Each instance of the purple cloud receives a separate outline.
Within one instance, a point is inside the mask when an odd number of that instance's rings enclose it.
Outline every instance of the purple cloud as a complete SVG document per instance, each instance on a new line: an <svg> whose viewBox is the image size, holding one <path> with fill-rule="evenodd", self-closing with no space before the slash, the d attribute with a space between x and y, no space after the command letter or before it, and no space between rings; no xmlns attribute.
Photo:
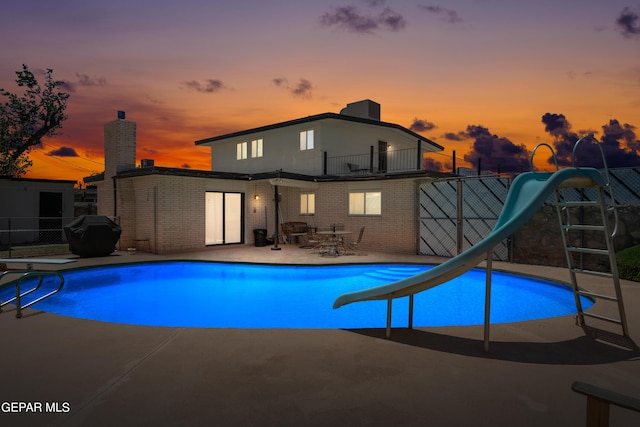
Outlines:
<svg viewBox="0 0 640 427"><path fill-rule="evenodd" d="M106 79L101 77L96 79L94 79L89 76L85 74L81 74L76 72L76 76L79 79L78 84L81 86L102 86L106 85Z"/></svg>
<svg viewBox="0 0 640 427"><path fill-rule="evenodd" d="M298 97L308 99L312 97L312 91L313 87L311 82L305 79L301 78L295 86L290 86L287 78L273 78L272 81L276 87L283 88L290 92L291 96Z"/></svg>
<svg viewBox="0 0 640 427"><path fill-rule="evenodd" d="M593 140L585 140L580 146L576 154L576 166L585 166L598 167L602 166L602 152L604 154L608 167L614 168L619 167L625 167L640 166L640 156L637 152L640 148L640 142L637 138L634 125L622 124L617 119L611 119L608 124L602 126L603 134L599 148ZM576 133L571 130L571 125L563 114L546 113L542 117L542 122L545 126L545 130L554 138L554 145L559 166L571 166L572 153L575 143L582 137L596 132L588 130L581 131ZM549 163L553 164L553 158L549 157Z"/></svg>
<svg viewBox="0 0 640 427"><path fill-rule="evenodd" d="M620 14L616 21L616 25L617 25L622 35L628 38L634 37L640 35L640 18L639 14L628 7L625 7Z"/></svg>
<svg viewBox="0 0 640 427"><path fill-rule="evenodd" d="M490 133L488 128L481 126L473 125L469 125L466 132L467 136L473 140L472 149L469 153L464 155L464 159L476 168L480 162L482 170L488 170L496 172L518 172L529 170L529 153L525 145L516 145L508 139Z"/></svg>
<svg viewBox="0 0 640 427"><path fill-rule="evenodd" d="M332 12L325 13L320 19L320 23L327 27L335 27L343 29L350 32L359 33L372 33L377 30L382 29L393 31L400 31L406 27L406 21L402 15L387 7L382 8L385 2L378 0L369 0L370 11L361 12L357 7L351 6L344 6L335 8Z"/></svg>
<svg viewBox="0 0 640 427"><path fill-rule="evenodd" d="M429 157L425 157L423 161L423 166L425 170L438 171L444 171L444 167L442 163L442 162L437 161Z"/></svg>
<svg viewBox="0 0 640 427"><path fill-rule="evenodd" d="M441 7L442 6L423 5L419 5L419 7L427 12L438 16L446 22L453 24L463 22L463 19L459 17L458 13L454 10Z"/></svg>
<svg viewBox="0 0 640 427"><path fill-rule="evenodd" d="M225 88L224 84L221 80L208 79L203 84L195 80L187 81L183 83L184 87L188 90L203 93L214 93L219 91Z"/></svg>
<svg viewBox="0 0 640 427"><path fill-rule="evenodd" d="M465 132L461 131L456 133L450 132L448 132L442 135L443 138L452 141L461 141L468 138L468 136Z"/></svg>
<svg viewBox="0 0 640 427"><path fill-rule="evenodd" d="M435 129L437 126L433 123L426 120L422 120L415 117L412 123L409 128L411 130L415 132L423 132Z"/></svg>
<svg viewBox="0 0 640 427"><path fill-rule="evenodd" d="M64 146L57 149L48 152L47 155L51 156L60 157L80 157L77 153L74 148L68 147L64 147Z"/></svg>

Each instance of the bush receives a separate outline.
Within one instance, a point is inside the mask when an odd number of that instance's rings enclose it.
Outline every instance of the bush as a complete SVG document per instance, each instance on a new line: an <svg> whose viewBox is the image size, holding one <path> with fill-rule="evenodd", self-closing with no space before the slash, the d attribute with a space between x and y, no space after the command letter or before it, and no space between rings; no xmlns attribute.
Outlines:
<svg viewBox="0 0 640 427"><path fill-rule="evenodd" d="M616 256L620 278L640 282L640 245L636 245L625 249L617 253Z"/></svg>

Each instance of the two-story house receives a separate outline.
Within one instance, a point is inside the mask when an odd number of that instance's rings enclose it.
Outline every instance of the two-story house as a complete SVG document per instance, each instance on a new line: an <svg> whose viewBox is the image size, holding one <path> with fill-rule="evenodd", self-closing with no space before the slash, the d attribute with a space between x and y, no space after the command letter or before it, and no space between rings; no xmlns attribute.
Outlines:
<svg viewBox="0 0 640 427"><path fill-rule="evenodd" d="M197 145L211 146L212 170L239 173L260 173L281 169L289 172L315 176L337 175L342 176L352 173L383 173L422 169L423 156L425 152L441 151L442 147L402 126L380 120L380 105L370 100L365 100L347 105L340 113L325 113L195 141Z"/></svg>
<svg viewBox="0 0 640 427"><path fill-rule="evenodd" d="M369 100L349 104L339 113L325 113L199 140L195 144L211 147L212 171L202 171L157 167L151 161L143 161L141 167L135 168L135 123L124 119L124 113L119 113L119 119L105 125L105 174L84 179L98 187L98 214L120 217L122 229L121 246L133 246L141 242L157 253L201 249L208 245L253 243L253 229L267 229L270 236L276 233L276 224L288 221L302 221L318 227L339 223L354 231L364 226L367 231L362 247L415 253L417 244L416 192L418 183L448 175L424 169L424 153L443 150L439 145L402 126L380 120L380 105ZM279 208L276 214L276 193Z"/></svg>

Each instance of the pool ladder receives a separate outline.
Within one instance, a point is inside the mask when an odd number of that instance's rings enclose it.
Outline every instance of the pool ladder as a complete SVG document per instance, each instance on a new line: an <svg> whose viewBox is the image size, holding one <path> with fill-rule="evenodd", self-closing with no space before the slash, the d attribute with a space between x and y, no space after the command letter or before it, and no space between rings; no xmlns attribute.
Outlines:
<svg viewBox="0 0 640 427"><path fill-rule="evenodd" d="M15 301L16 307L16 318L22 318L22 310L55 294L61 290L64 284L64 278L58 271L19 270L8 270L0 273L0 280L11 274L21 275L15 282L15 297L12 298L6 301L0 301L0 312L2 312L2 307ZM59 286L46 294L37 298L36 299L25 304L22 304L22 298L36 291L42 286L45 276L57 276L59 280ZM36 286L25 291L20 290L22 282L30 278L38 278L38 283ZM11 285L11 282L6 284L6 286Z"/></svg>
<svg viewBox="0 0 640 427"><path fill-rule="evenodd" d="M557 215L561 230L561 234L575 300L577 311L576 319L580 326L585 326L585 316L603 321L620 325L623 335L628 338L629 334L621 289L613 240L617 234L618 224L618 216L615 200L603 151L600 142L590 134L578 140L573 149L571 166L575 167L576 150L582 141L589 139L593 140L601 151L604 168L604 173L607 182L604 187L596 184L592 181L579 183L575 183L569 187L557 188L555 194ZM592 292L582 289L578 283L578 274L597 276L611 281L613 290L612 294L604 294ZM595 313L591 311L584 312L580 296L611 302L617 305L618 317L614 317ZM596 271L583 268L584 255L603 258L601 265L608 265L608 271ZM566 191L570 189L579 189L582 201L567 201ZM584 193L585 188L593 188L597 193L597 200L585 200ZM605 245L593 244L593 235L598 232L602 233ZM605 188L608 193L610 201L608 206L605 197ZM590 215L585 214L585 207L594 212ZM613 216L613 229L608 217ZM554 152L552 157L556 159Z"/></svg>

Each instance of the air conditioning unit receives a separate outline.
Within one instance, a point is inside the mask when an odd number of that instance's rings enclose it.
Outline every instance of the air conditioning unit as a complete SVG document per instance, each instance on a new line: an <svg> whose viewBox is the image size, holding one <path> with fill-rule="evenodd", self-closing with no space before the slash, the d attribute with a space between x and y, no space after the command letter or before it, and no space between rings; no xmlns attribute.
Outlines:
<svg viewBox="0 0 640 427"><path fill-rule="evenodd" d="M142 159L141 162L141 168L149 168L154 167L154 160L152 159Z"/></svg>

